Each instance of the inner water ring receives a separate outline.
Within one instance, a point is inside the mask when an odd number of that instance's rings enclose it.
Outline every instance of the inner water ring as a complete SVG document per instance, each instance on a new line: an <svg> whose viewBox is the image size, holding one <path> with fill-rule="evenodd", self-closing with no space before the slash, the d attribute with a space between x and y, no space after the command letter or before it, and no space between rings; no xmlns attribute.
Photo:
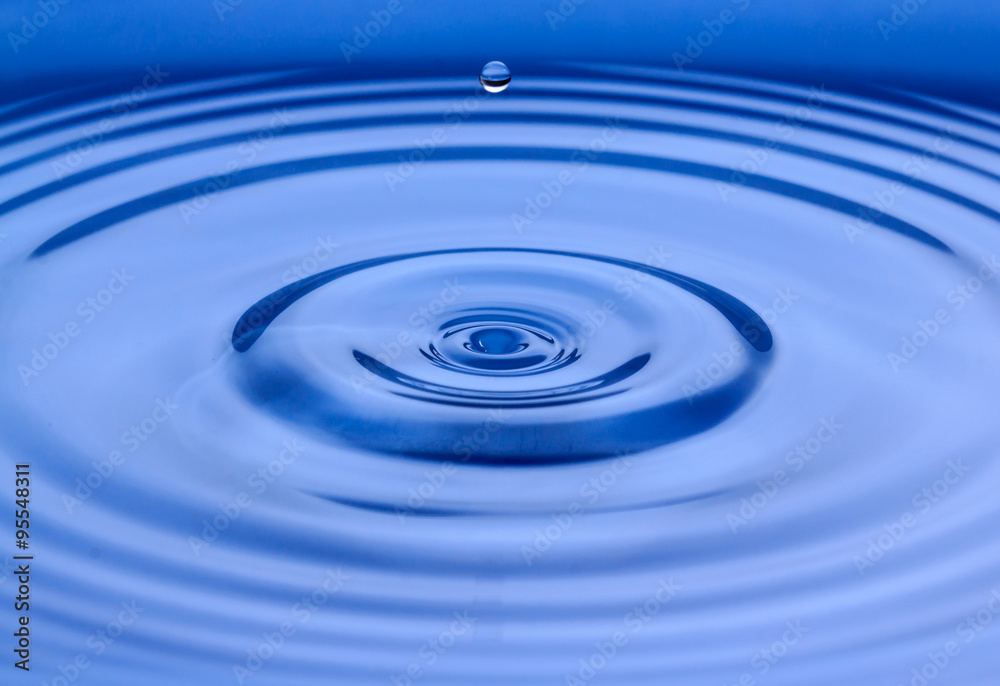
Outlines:
<svg viewBox="0 0 1000 686"><path fill-rule="evenodd" d="M681 274L641 263L614 257L546 249L485 247L435 250L374 258L330 269L288 285L264 297L248 309L237 322L232 333L232 344L235 350L242 353L248 351L277 317L300 298L337 279L369 268L422 257L495 252L538 254L593 260L648 274L677 286L707 302L727 319L755 350L761 353L769 352L773 344L772 334L764 320L751 308L737 298L717 288Z"/></svg>
<svg viewBox="0 0 1000 686"><path fill-rule="evenodd" d="M557 250L489 247L424 251L363 260L318 273L267 295L243 313L230 336L237 356L237 384L256 405L288 422L309 427L363 449L433 460L454 460L469 436L482 429L488 410L507 412L503 421L491 426L490 438L471 454L462 454L465 461L487 464L544 464L587 460L647 450L704 431L730 416L752 393L772 357L773 335L764 320L742 300L709 284L678 273L621 258ZM325 383L288 355L287 345L257 350L270 326L297 301L340 278L379 266L422 258L492 253L538 255L594 261L645 273L696 297L716 311L749 346L744 366L730 378L696 396L683 396L677 387L658 388L641 403L609 404L607 411L569 420L564 412L550 421L540 420L538 410L593 403L632 391L656 351L648 351L626 358L598 375L531 388L504 389L492 380L564 374L584 354L574 343L572 325L521 309L502 306L457 311L438 326L428 344L419 351L429 370L439 368L452 373L453 384L429 380L396 367L393 361L352 345L356 374L366 374L379 383L377 400L330 386L344 383L342 370L336 383ZM477 385L460 381L491 376ZM448 409L444 417L429 409L434 406Z"/></svg>

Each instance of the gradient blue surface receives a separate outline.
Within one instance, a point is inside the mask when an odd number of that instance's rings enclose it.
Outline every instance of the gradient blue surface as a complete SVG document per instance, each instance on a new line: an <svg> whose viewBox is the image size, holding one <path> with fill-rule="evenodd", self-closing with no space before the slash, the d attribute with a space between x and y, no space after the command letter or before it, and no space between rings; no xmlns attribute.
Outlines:
<svg viewBox="0 0 1000 686"><path fill-rule="evenodd" d="M401 686L495 684L995 686L1000 667L998 524L1000 341L1000 132L997 13L981 3L586 2L265 4L248 1L145 3L2 3L0 146L0 460L12 508L14 464L31 463L31 673L16 669L10 636L0 684L376 684ZM15 630L14 512L0 521L2 632ZM488 95L478 82L482 65L497 58L514 73L506 91Z"/></svg>
<svg viewBox="0 0 1000 686"><path fill-rule="evenodd" d="M686 68L811 83L863 84L869 82L958 95L967 100L995 101L1000 83L1000 17L988 4L971 0L887 2L856 0L812 2L746 0L637 2L514 0L495 4L444 0L413 2L398 0L399 10L362 52L346 62L341 42L353 43L355 32L391 3L350 0L334 3L311 0L285 4L232 0L133 3L123 1L53 0L58 10L16 54L5 37L0 77L9 91L1 99L15 99L18 92L46 91L55 83L69 86L109 78L127 79L155 63L186 77L298 66L324 66L340 78L473 73L489 60L502 59L518 74L544 63L575 61L675 66L674 53L686 54L687 44L728 9L735 17ZM40 10L38 1L5 1L0 4L0 31L19 34Z"/></svg>

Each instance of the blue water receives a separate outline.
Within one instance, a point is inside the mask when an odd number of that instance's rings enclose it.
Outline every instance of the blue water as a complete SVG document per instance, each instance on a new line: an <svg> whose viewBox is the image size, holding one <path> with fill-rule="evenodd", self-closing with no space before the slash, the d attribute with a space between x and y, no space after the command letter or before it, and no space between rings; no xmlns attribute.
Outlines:
<svg viewBox="0 0 1000 686"><path fill-rule="evenodd" d="M32 463L35 668L18 680L40 684L806 684L995 684L1000 663L998 524L1000 336L1000 115L987 109L892 89L862 97L830 88L654 68L578 62L517 74L503 93L487 94L473 71L464 76L343 82L295 69L163 85L133 107L115 98L10 106L0 130L0 369L0 448L6 465Z"/></svg>

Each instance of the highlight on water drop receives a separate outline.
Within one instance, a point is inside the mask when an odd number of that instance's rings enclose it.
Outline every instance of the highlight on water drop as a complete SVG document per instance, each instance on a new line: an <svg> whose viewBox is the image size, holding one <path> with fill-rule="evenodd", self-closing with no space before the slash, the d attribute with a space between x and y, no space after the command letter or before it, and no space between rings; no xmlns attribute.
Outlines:
<svg viewBox="0 0 1000 686"><path fill-rule="evenodd" d="M503 62L497 61L490 61L482 68L480 76L480 82L487 91L493 93L499 93L506 89L510 82L511 78L511 74L509 69Z"/></svg>

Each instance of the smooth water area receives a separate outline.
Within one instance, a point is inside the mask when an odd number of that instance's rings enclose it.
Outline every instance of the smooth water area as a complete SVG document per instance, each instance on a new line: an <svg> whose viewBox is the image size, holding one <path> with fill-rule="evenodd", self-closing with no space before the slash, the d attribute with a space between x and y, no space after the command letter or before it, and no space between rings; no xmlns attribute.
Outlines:
<svg viewBox="0 0 1000 686"><path fill-rule="evenodd" d="M6 463L32 463L36 683L58 684L79 654L89 661L73 684L220 684L909 684L922 669L932 683L984 686L996 683L1000 601L997 390L1000 379L1000 115L967 106L887 89L877 98L770 82L578 63L513 79L503 93L486 93L475 76L332 84L297 71L162 86L141 101L28 102L7 108L0 130L0 449Z"/></svg>

